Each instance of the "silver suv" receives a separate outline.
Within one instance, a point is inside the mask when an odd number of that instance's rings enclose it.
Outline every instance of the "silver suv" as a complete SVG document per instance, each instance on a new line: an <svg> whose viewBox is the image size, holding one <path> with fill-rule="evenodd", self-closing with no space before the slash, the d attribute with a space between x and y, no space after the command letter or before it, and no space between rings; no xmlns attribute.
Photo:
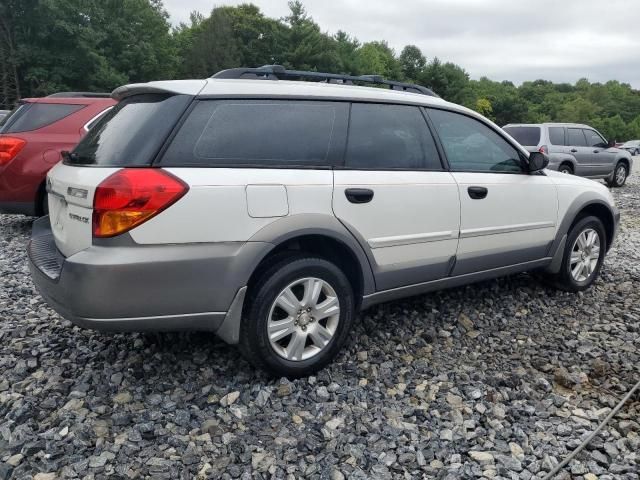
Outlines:
<svg viewBox="0 0 640 480"><path fill-rule="evenodd" d="M568 174L573 174L594 179L604 179L610 187L622 187L631 171L632 163L631 154L626 150L614 148L612 142L608 142L598 131L587 125L567 123L544 123L542 124L508 124L503 129L529 151L539 151L549 156L549 168Z"/></svg>

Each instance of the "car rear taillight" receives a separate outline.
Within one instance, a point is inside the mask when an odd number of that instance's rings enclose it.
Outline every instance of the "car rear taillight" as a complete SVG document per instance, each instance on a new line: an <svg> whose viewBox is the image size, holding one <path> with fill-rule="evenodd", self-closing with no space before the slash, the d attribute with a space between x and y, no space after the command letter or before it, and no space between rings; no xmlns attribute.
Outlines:
<svg viewBox="0 0 640 480"><path fill-rule="evenodd" d="M11 137L0 137L0 165L4 165L13 159L22 149L26 143L26 141L22 139Z"/></svg>
<svg viewBox="0 0 640 480"><path fill-rule="evenodd" d="M112 237L128 231L153 217L170 206L186 194L189 189L187 185L179 179L165 171L153 168L133 168L120 170L106 179L97 187L94 198L93 225L93 237Z"/></svg>
<svg viewBox="0 0 640 480"><path fill-rule="evenodd" d="M548 154L548 149L547 145L543 145L538 149L539 153Z"/></svg>

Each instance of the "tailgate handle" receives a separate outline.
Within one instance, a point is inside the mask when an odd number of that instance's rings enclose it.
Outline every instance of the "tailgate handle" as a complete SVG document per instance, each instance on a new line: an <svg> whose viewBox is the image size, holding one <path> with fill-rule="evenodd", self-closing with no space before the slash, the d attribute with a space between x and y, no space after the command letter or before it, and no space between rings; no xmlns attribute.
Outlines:
<svg viewBox="0 0 640 480"><path fill-rule="evenodd" d="M367 203L371 201L374 195L373 190L364 188L349 188L345 190L345 195L349 202L356 204L360 204Z"/></svg>

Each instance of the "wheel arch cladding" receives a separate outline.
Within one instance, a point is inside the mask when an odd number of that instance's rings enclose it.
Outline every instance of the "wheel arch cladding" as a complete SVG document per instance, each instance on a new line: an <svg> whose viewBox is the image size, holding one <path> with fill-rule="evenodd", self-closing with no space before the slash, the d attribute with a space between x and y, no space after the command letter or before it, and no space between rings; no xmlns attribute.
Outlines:
<svg viewBox="0 0 640 480"><path fill-rule="evenodd" d="M552 256L557 252L558 248L574 224L585 216L594 215L602 221L605 227L607 250L610 248L615 232L615 222L614 213L611 207L601 198L595 192L584 192L576 198L572 202L565 213L564 217L561 221L554 241L551 246L548 256Z"/></svg>
<svg viewBox="0 0 640 480"><path fill-rule="evenodd" d="M267 226L255 234L250 241L268 242L274 245L273 249L268 252L257 266L249 280L249 286L258 279L261 273L271 266L286 251L290 250L310 253L331 261L344 270L354 289L354 294L359 303L362 296L375 292L375 284L369 260L362 246L338 220L331 216L320 214L302 214L283 218Z"/></svg>

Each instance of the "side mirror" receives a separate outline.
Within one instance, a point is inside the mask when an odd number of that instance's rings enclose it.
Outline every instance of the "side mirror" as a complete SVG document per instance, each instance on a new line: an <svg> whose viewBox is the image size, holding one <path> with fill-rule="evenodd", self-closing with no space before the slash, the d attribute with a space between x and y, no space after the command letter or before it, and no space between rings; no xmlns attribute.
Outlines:
<svg viewBox="0 0 640 480"><path fill-rule="evenodd" d="M610 139L607 143L607 147L609 148L613 148L615 147L616 143L615 139Z"/></svg>
<svg viewBox="0 0 640 480"><path fill-rule="evenodd" d="M536 172L542 170L547 167L549 162L549 158L544 154L540 152L531 152L529 156L528 165L529 163L529 172Z"/></svg>

